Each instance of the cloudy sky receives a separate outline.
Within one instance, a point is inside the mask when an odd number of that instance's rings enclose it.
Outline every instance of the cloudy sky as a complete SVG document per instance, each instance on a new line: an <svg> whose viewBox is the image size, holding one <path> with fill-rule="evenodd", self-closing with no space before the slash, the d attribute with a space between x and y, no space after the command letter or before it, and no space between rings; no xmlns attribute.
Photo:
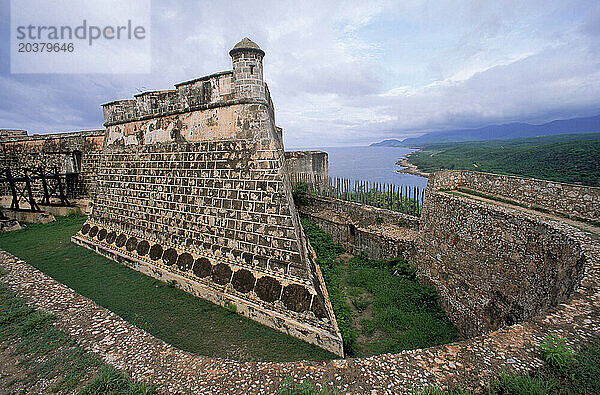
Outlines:
<svg viewBox="0 0 600 395"><path fill-rule="evenodd" d="M103 123L100 104L117 99L129 98L140 91L170 89L176 83L231 68L228 50L244 36L248 36L265 50L265 76L275 104L278 125L284 128L286 146L300 148L321 146L362 145L386 138L401 138L429 131L473 127L517 121L540 123L556 119L600 114L600 3L593 1L483 1L479 0L459 1L272 1L153 1L151 30L152 74L10 74L10 1L0 0L0 128L21 128L37 133L100 128Z"/></svg>

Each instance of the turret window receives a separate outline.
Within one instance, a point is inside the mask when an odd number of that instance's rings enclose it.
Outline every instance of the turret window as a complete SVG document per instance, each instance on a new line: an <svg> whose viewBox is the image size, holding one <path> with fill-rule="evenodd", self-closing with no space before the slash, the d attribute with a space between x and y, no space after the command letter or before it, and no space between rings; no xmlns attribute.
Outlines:
<svg viewBox="0 0 600 395"><path fill-rule="evenodd" d="M253 74L254 70L255 65L254 67L254 65L250 65L250 74Z"/></svg>

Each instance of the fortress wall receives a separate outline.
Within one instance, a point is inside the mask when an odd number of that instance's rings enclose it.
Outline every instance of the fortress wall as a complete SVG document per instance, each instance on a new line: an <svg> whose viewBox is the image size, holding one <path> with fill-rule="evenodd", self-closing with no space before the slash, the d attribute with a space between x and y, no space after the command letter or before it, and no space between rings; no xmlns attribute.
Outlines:
<svg viewBox="0 0 600 395"><path fill-rule="evenodd" d="M504 326L527 320L566 300L578 286L583 275L585 257L579 243L563 232L560 222L531 215L515 210L442 192L430 191L426 196L421 218L421 225L418 242L419 247L418 272L420 278L435 285L440 294L442 304L450 318L464 335L470 337L484 334Z"/></svg>
<svg viewBox="0 0 600 395"><path fill-rule="evenodd" d="M327 185L329 181L328 155L326 152L318 151L289 151L285 153L285 157L287 166L291 180L294 183L301 181L308 182L314 184L322 184Z"/></svg>
<svg viewBox="0 0 600 395"><path fill-rule="evenodd" d="M312 195L304 195L302 204L299 208L300 215L309 219L314 222L332 237L334 241L343 245L348 252L356 255L365 252L371 259L388 259L400 257L408 261L414 261L416 250L416 241L419 219L405 214L361 204L327 197Z"/></svg>
<svg viewBox="0 0 600 395"><path fill-rule="evenodd" d="M302 208L303 212L307 210L316 211L330 210L347 215L348 221L356 226L368 227L377 223L378 218L385 223L395 225L414 230L419 230L419 217L417 217L402 213L359 203L323 196L313 195L309 194L304 196L306 203Z"/></svg>
<svg viewBox="0 0 600 395"><path fill-rule="evenodd" d="M260 50L250 48L251 58L234 55L234 72L219 73L176 86L177 90L145 93L132 100L114 102L104 105L106 133L102 158L98 172L99 186L92 213L72 241L162 281L171 281L184 290L223 306L234 308L239 313L266 325L343 356L342 341L320 272L299 222L286 169L282 142L274 121L274 111L264 82L246 78L250 68L246 63L259 61L254 55ZM263 88L245 88L249 81L261 84ZM259 91L263 97L254 97Z"/></svg>
<svg viewBox="0 0 600 395"><path fill-rule="evenodd" d="M23 168L35 169L43 165L48 172L53 172L56 168L60 174L79 171L79 183L76 192L78 197L92 197L96 187L97 173L105 131L101 130L54 134L26 136L21 135L0 139L0 169L10 169L14 176L19 174ZM3 186L1 194L6 195L10 194L7 186ZM38 188L33 188L37 193L41 193Z"/></svg>
<svg viewBox="0 0 600 395"><path fill-rule="evenodd" d="M447 183L449 189L459 186L488 194L505 198L533 208L542 208L564 216L596 221L600 221L600 188L555 182L551 181L470 171L451 171L442 173L446 175L435 183ZM439 188L446 188L440 184Z"/></svg>
<svg viewBox="0 0 600 395"><path fill-rule="evenodd" d="M4 141L5 140L15 138L22 138L27 136L27 131L25 130L2 129L0 129L0 130L0 140Z"/></svg>

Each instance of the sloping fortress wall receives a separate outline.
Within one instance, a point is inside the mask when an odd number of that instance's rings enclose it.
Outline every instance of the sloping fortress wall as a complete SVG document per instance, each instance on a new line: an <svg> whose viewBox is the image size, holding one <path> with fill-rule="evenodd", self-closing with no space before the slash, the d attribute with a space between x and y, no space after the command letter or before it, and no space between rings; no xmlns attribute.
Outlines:
<svg viewBox="0 0 600 395"><path fill-rule="evenodd" d="M235 306L236 312L343 356L342 341L319 269L301 227L291 194L291 186L286 168L280 129L275 126L274 109L262 73L263 50L245 38L230 51L234 69L176 85L176 90L143 93L130 100L111 102L103 106L106 130L103 155L98 174L99 186L92 213L73 241L138 270L165 281L173 281L184 290L223 306Z"/></svg>
<svg viewBox="0 0 600 395"><path fill-rule="evenodd" d="M92 196L96 186L96 175L101 155L101 151L105 134L105 130L82 131L41 135L28 135L26 131L0 130L0 170L10 169L13 175L19 174L24 168L35 169L43 167L49 172L54 172L55 168L60 173L79 173L74 197L87 198ZM8 194L5 185L0 192L3 196Z"/></svg>
<svg viewBox="0 0 600 395"><path fill-rule="evenodd" d="M435 285L440 293L442 302L448 315L466 337L480 335L502 327L527 320L566 300L578 286L583 275L584 255L579 242L566 235L562 223L547 216L539 216L511 207L455 194L452 190L466 186L480 192L499 191L516 201L528 201L531 191L549 188L557 183L463 171L437 172L429 181L421 218L418 242L420 253L417 266L420 277ZM593 188L568 186L577 195L598 193ZM566 197L558 191L555 199L546 209L557 208ZM545 198L536 200L536 205L541 205Z"/></svg>

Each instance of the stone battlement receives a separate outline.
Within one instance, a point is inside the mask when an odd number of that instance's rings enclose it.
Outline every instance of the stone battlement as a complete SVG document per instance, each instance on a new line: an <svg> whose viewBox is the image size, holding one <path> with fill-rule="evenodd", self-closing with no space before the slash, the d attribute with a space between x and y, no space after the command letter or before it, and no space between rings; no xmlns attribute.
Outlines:
<svg viewBox="0 0 600 395"><path fill-rule="evenodd" d="M320 271L302 229L294 204L283 149L281 130L275 126L274 109L262 73L262 52L255 44L244 38L232 51L233 71L220 73L177 84L175 90L140 93L132 100L112 102L103 106L107 129L98 174L98 188L91 215L72 241L151 276L174 282L185 291L224 306L234 305L238 313L343 356L342 341Z"/></svg>
<svg viewBox="0 0 600 395"><path fill-rule="evenodd" d="M121 123L142 120L197 110L234 104L236 98L232 87L233 71L226 71L184 82L175 85L176 89L172 90L155 91L145 92L135 95L135 99L113 101L102 105L105 122L105 127Z"/></svg>
<svg viewBox="0 0 600 395"><path fill-rule="evenodd" d="M434 189L450 189L463 188L473 190L499 198L506 199L531 208L545 210L568 217L594 221L600 221L600 188L536 179L463 170L449 170L435 173L435 178L430 178L429 185Z"/></svg>

